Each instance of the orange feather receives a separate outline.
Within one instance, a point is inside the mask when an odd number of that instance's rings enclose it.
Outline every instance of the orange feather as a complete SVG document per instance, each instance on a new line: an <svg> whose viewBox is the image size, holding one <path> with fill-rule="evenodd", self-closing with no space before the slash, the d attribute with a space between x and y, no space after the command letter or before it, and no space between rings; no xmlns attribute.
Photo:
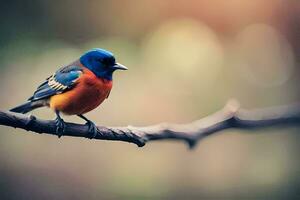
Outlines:
<svg viewBox="0 0 300 200"><path fill-rule="evenodd" d="M86 113L96 108L107 98L112 87L112 81L98 78L91 71L84 67L83 74L79 78L75 87L68 91L60 94L55 95L50 98L49 105L53 110L57 110L69 115L77 115Z"/></svg>

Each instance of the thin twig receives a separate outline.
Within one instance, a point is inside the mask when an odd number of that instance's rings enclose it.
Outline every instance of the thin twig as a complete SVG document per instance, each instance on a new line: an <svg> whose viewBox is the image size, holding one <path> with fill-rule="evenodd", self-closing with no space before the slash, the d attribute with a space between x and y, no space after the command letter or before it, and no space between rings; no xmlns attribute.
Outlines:
<svg viewBox="0 0 300 200"><path fill-rule="evenodd" d="M99 131L95 139L104 140L114 140L127 142L136 144L140 147L144 146L147 142L155 140L181 140L187 142L190 148L194 147L200 140L210 135L229 128L242 129L252 129L277 126L281 125L291 125L300 126L300 105L294 105L284 106L252 110L241 109L237 101L232 101L228 102L224 108L217 112L205 118L186 124L175 124L165 123L144 127L135 127L131 126L123 127L110 127L98 126ZM57 135L55 121L51 120L44 120L38 119L32 115L28 116L22 114L0 111L0 125L2 125L19 128L38 133L43 133ZM71 123L66 123L64 136L83 137L89 137L88 127L89 126Z"/></svg>

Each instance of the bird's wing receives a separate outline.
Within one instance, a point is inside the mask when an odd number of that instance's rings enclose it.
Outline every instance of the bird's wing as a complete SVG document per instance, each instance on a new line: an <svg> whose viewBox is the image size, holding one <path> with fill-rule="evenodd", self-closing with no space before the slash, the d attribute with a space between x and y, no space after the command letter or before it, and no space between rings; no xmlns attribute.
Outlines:
<svg viewBox="0 0 300 200"><path fill-rule="evenodd" d="M34 101L47 98L56 94L59 94L64 92L70 89L76 85L76 82L83 72L83 68L79 66L75 66L71 65L72 66L66 66L61 68L57 71L51 76L46 79L37 89L34 93L33 96L28 99L30 101Z"/></svg>

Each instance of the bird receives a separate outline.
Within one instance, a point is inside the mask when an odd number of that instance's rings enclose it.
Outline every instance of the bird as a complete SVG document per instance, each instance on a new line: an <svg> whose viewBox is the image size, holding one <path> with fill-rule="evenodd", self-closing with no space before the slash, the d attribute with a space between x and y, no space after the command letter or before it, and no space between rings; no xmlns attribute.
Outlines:
<svg viewBox="0 0 300 200"><path fill-rule="evenodd" d="M24 114L41 107L49 107L55 112L56 116L55 120L56 128L56 133L60 138L64 133L66 124L61 116L61 113L67 115L76 115L86 121L86 125L88 126L88 135L87 137L91 139L96 137L98 133L98 128L93 122L84 116L84 114L98 107L104 100L108 98L113 84L113 73L117 70L127 70L128 68L121 64L116 62L115 56L109 51L99 48L95 48L86 52L75 61L58 69L55 73L50 76L43 82L37 88L31 97L24 103L9 110L13 112Z"/></svg>

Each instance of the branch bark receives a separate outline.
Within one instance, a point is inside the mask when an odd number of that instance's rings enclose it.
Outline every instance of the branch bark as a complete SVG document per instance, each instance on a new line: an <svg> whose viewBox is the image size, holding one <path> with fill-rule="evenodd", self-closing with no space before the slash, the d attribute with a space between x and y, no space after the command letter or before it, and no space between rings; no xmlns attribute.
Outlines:
<svg viewBox="0 0 300 200"><path fill-rule="evenodd" d="M300 105L293 105L251 110L241 109L237 101L230 100L223 109L209 116L187 124L175 124L165 123L144 127L136 127L132 126L122 127L110 127L98 126L99 131L95 139L104 140L114 140L133 143L140 147L144 146L147 142L157 140L181 140L186 142L190 148L194 147L199 141L208 136L216 133L222 130L233 128L238 129L245 129L247 130L260 128L278 126L300 126ZM56 135L56 126L54 120L44 120L38 119L32 115L28 116L21 114L4 111L0 111L0 125L8 126L12 127L19 128L38 133L43 133ZM66 123L64 136L83 137L88 137L88 127L89 126L71 123Z"/></svg>

